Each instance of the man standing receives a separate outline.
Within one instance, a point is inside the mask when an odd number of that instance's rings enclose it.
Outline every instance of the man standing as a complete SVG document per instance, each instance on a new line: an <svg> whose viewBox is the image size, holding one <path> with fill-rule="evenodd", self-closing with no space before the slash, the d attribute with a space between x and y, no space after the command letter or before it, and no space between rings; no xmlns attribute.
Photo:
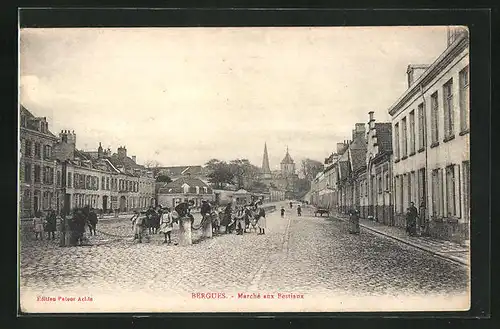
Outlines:
<svg viewBox="0 0 500 329"><path fill-rule="evenodd" d="M416 229L417 223L416 223L418 216L418 212L412 201L409 208L408 208L406 217L407 219L407 231L410 237L411 236L415 236L416 234Z"/></svg>
<svg viewBox="0 0 500 329"><path fill-rule="evenodd" d="M300 203L297 207L297 215L300 216L301 216L302 209L301 208Z"/></svg>
<svg viewBox="0 0 500 329"><path fill-rule="evenodd" d="M212 210L210 204L206 201L208 200L202 200L202 204L201 206L200 213L202 216L202 218L206 218L204 217L210 214Z"/></svg>
<svg viewBox="0 0 500 329"><path fill-rule="evenodd" d="M425 201L423 198L420 204L419 210L420 228L421 235L426 235L427 233L427 227L426 212L426 208Z"/></svg>

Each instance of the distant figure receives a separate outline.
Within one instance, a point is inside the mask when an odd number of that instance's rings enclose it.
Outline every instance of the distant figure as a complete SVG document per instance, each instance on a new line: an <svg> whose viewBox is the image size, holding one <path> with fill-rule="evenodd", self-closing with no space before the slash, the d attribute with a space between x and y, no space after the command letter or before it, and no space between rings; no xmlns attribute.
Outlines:
<svg viewBox="0 0 500 329"><path fill-rule="evenodd" d="M420 230L421 234L425 235L427 230L426 210L426 206L425 201L423 198L420 204L419 210L420 226Z"/></svg>
<svg viewBox="0 0 500 329"><path fill-rule="evenodd" d="M418 211L413 202L412 203L411 201L410 206L407 210L406 216L407 232L409 236L415 236L416 234Z"/></svg>
<svg viewBox="0 0 500 329"><path fill-rule="evenodd" d="M47 239L50 240L52 234L52 240L55 240L55 234L57 222L55 210L49 210L48 214L46 218L45 226L45 230L47 233Z"/></svg>
<svg viewBox="0 0 500 329"><path fill-rule="evenodd" d="M266 214L264 208L262 207L262 203L258 203L256 206L257 206L257 214L256 216L257 224L259 228L259 234L265 235L266 223Z"/></svg>
<svg viewBox="0 0 500 329"><path fill-rule="evenodd" d="M236 225L237 235L243 235L243 234L245 230L245 218L246 213L244 207L239 208L236 215Z"/></svg>
<svg viewBox="0 0 500 329"><path fill-rule="evenodd" d="M40 211L38 211L35 213L35 217L33 219L33 229L35 236L35 240L38 240L38 236L40 236L40 239L43 240L43 234L44 228L42 215Z"/></svg>
<svg viewBox="0 0 500 329"><path fill-rule="evenodd" d="M302 210L300 205L298 205L297 208L297 215L300 216L301 216Z"/></svg>
<svg viewBox="0 0 500 329"><path fill-rule="evenodd" d="M212 207L210 205L207 201L208 200L202 200L202 204L201 206L200 213L202 217L203 218L204 218L209 215L210 215L211 211L212 211Z"/></svg>
<svg viewBox="0 0 500 329"><path fill-rule="evenodd" d="M280 212L281 212L281 216L283 219L285 212L285 210L283 206L282 206Z"/></svg>
<svg viewBox="0 0 500 329"><path fill-rule="evenodd" d="M349 233L352 234L358 234L360 233L359 218L359 212L357 209L353 208L352 208L349 213Z"/></svg>
<svg viewBox="0 0 500 329"><path fill-rule="evenodd" d="M293 203L291 202L288 204L290 205L290 209L294 208L293 207Z"/></svg>
<svg viewBox="0 0 500 329"><path fill-rule="evenodd" d="M90 235L96 235L96 226L98 222L98 217L94 209L91 209L88 216L88 219Z"/></svg>

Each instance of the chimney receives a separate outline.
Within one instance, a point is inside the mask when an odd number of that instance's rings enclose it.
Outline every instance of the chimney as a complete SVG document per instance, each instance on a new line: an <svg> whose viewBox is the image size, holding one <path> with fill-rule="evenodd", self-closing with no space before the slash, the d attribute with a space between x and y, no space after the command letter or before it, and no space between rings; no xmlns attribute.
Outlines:
<svg viewBox="0 0 500 329"><path fill-rule="evenodd" d="M103 150L101 143L102 142L99 142L98 153L98 159L101 159L102 158L104 153Z"/></svg>
<svg viewBox="0 0 500 329"><path fill-rule="evenodd" d="M407 74L408 88L410 88L413 83L425 72L430 65L426 64L409 64L407 68Z"/></svg>
<svg viewBox="0 0 500 329"><path fill-rule="evenodd" d="M136 162L136 156L133 156L131 157L135 164Z"/></svg>
<svg viewBox="0 0 500 329"><path fill-rule="evenodd" d="M371 130L375 128L375 122L374 115L374 111L371 111L367 114L369 114L369 123L368 121L369 130Z"/></svg>
<svg viewBox="0 0 500 329"><path fill-rule="evenodd" d="M346 146L345 141L341 143L337 143L337 154L341 155L342 154L344 153Z"/></svg>
<svg viewBox="0 0 500 329"><path fill-rule="evenodd" d="M127 151L125 146L122 146L118 148L117 153L119 157L124 158L127 156Z"/></svg>
<svg viewBox="0 0 500 329"><path fill-rule="evenodd" d="M458 26L455 26L451 27L447 27L447 45L448 47L452 44L458 39L468 36L468 29L465 27Z"/></svg>

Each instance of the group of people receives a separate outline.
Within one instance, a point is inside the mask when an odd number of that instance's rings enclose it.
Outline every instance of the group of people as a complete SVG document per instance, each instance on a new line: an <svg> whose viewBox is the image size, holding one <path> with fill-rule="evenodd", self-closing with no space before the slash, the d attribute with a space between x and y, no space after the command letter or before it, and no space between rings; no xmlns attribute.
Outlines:
<svg viewBox="0 0 500 329"><path fill-rule="evenodd" d="M221 233L221 226L225 227L224 233L235 233L241 235L252 228L259 229L259 234L265 234L266 226L266 214L261 202L257 202L242 206L237 206L233 213L232 205L228 204L223 208L219 208L213 203L203 200L200 210L203 224L207 220L211 221L213 233ZM194 218L192 211L194 204L194 200L180 203L172 209L168 207L159 206L155 208L150 207L148 210L141 212L136 212L131 219L134 235L134 239L140 243L144 240L149 243L151 234L164 234L165 238L163 243L168 244L172 244L171 234L174 223L178 223L180 218L188 218L191 222L191 226L194 230Z"/></svg>
<svg viewBox="0 0 500 329"><path fill-rule="evenodd" d="M60 237L63 237L67 234L69 234L69 244L74 246L84 244L87 242L84 235L87 226L89 229L90 235L96 235L96 228L98 221L98 216L93 208L87 206L83 208L77 208L73 210L73 215L64 219L61 215L57 215L54 210L50 209L45 216L41 211L37 211L33 220L33 231L37 241L39 237L43 241L43 232L47 232L47 240L56 240L56 231L60 231Z"/></svg>
<svg viewBox="0 0 500 329"><path fill-rule="evenodd" d="M299 218L302 214L302 209L300 204L298 204L297 207L297 216L299 216ZM282 206L280 211L282 219L283 218L284 218L285 213L285 209L284 206ZM291 201L290 203L290 209L294 208L293 207L293 203Z"/></svg>

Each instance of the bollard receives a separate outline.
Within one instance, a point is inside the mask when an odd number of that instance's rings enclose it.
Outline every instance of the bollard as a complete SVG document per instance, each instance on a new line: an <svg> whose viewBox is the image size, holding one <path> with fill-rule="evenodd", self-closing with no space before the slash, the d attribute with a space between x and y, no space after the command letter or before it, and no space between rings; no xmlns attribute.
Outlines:
<svg viewBox="0 0 500 329"><path fill-rule="evenodd" d="M212 238L213 233L212 230L212 221L211 219L207 219L204 224L202 228L202 236L205 238Z"/></svg>
<svg viewBox="0 0 500 329"><path fill-rule="evenodd" d="M64 237L65 241L64 242L64 246L71 246L71 240L72 232L70 228L69 221L69 219L67 218L63 221L65 222L64 227L65 229L64 234L65 232Z"/></svg>
<svg viewBox="0 0 500 329"><path fill-rule="evenodd" d="M187 217L179 219L179 229L180 227L179 234L179 244L180 246L184 246L191 245L192 243L191 221L191 219Z"/></svg>

